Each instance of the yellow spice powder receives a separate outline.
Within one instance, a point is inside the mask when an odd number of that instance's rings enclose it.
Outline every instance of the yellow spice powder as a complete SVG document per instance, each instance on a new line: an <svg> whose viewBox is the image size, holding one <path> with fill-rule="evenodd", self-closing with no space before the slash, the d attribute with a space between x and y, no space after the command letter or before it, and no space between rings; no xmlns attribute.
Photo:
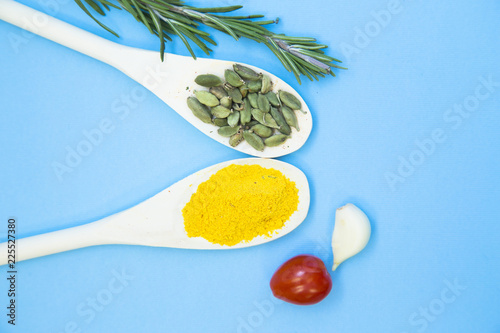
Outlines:
<svg viewBox="0 0 500 333"><path fill-rule="evenodd" d="M203 237L212 243L232 246L244 241L249 241L260 235L270 236L278 229L282 228L284 224L297 209L298 205L298 190L293 182L284 176L280 171L270 168L264 168L258 165L237 165L233 164L220 170L200 185L182 211L184 219L184 225L189 237Z"/></svg>

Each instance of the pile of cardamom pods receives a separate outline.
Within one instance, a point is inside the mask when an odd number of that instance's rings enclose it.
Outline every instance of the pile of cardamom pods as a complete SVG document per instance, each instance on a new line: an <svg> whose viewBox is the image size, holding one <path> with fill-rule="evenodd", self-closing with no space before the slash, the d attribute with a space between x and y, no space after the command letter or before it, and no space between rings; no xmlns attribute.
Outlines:
<svg viewBox="0 0 500 333"><path fill-rule="evenodd" d="M273 92L271 78L239 64L233 64L233 70L227 69L224 74L225 81L215 74L203 74L196 77L195 81L198 85L209 88L209 91L203 90L194 91L195 96L187 98L187 104L195 116L205 123L209 123L219 127L218 132L221 136L229 138L229 143L233 148L244 140L258 151L263 151L266 146L271 147L283 144L290 136L292 132L291 126L300 131L295 111L301 109L301 104L298 98L285 91Z"/></svg>

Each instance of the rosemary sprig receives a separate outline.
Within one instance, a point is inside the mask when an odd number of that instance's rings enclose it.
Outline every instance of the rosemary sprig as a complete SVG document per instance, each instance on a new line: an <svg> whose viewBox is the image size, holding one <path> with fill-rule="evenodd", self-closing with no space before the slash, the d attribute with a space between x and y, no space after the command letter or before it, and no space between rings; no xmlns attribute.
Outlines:
<svg viewBox="0 0 500 333"><path fill-rule="evenodd" d="M311 80L328 75L336 76L331 68L347 69L338 65L342 61L326 55L324 51L328 46L323 44L318 44L314 38L304 37L295 37L273 33L264 26L276 23L280 20L259 20L265 17L261 15L220 15L233 12L241 8L241 5L204 8L199 8L186 5L181 0L116 0L119 6L114 5L107 0L74 0L80 8L102 27L114 35L118 36L114 31L102 23L91 14L90 9L101 15L105 15L105 10L109 11L110 7L127 10L138 21L145 25L151 33L159 37L160 41L160 54L163 61L166 42L171 41L170 35L177 35L186 46L192 57L196 59L196 55L191 46L191 42L198 46L208 56L212 50L207 45L217 45L208 33L199 29L200 25L208 26L231 36L236 40L243 37L265 44L280 61L287 70L292 72L300 84L300 76L304 75Z"/></svg>

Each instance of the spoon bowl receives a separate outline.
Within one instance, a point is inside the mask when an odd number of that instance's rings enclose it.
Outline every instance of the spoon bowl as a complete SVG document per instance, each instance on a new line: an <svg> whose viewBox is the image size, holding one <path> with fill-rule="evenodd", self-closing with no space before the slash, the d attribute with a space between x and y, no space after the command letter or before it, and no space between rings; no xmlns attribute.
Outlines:
<svg viewBox="0 0 500 333"><path fill-rule="evenodd" d="M71 228L16 240L17 247L23 249L17 255L16 261L19 261L94 245L115 244L142 245L146 246L209 250L232 249L248 247L263 244L281 237L287 234L299 226L307 216L310 200L309 184L304 173L297 168L287 163L272 159L246 158L223 162L206 168L191 175L176 183L154 196L131 208L91 223ZM295 183L298 190L299 202L297 209L283 227L270 236L259 236L247 242L241 242L233 246L214 244L200 237L189 237L185 231L182 210L201 183L209 179L211 175L230 164L249 165L257 164L265 168L272 168L278 170ZM0 244L0 253L7 253L7 242ZM3 255L0 259L0 265L7 264L7 257Z"/></svg>
<svg viewBox="0 0 500 333"><path fill-rule="evenodd" d="M0 0L0 19L39 35L113 66L148 89L168 105L181 116L202 132L213 139L231 148L253 156L270 158L282 156L293 152L300 148L306 141L312 129L312 118L306 103L292 87L276 76L259 68L246 64L242 64L270 77L273 83L273 91L283 90L291 93L298 97L302 105L302 113L297 115L300 131L293 129L291 137L282 145L275 147L267 147L261 152L254 149L246 141L233 148L229 144L229 139L218 135L216 126L204 123L193 115L186 102L188 97L193 95L193 91L197 89L207 89L197 85L194 81L197 75L210 73L223 77L224 71L231 68L235 62L202 58L195 59L188 57L165 53L164 62L161 62L159 53L118 44L97 36L64 22L11 0Z"/></svg>

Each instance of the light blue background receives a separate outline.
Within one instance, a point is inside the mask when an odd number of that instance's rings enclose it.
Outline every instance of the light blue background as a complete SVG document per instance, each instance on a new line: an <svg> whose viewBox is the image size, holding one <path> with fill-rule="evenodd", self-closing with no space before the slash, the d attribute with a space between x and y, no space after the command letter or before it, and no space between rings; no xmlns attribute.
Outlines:
<svg viewBox="0 0 500 333"><path fill-rule="evenodd" d="M338 77L299 85L264 46L243 40L237 43L215 31L214 38L219 43L211 57L249 63L281 76L303 95L313 113L315 124L307 144L297 152L280 159L303 169L310 181L312 198L309 216L297 230L282 239L254 248L216 252L125 246L99 246L18 263L17 327L6 324L7 288L6 267L0 267L0 332L262 332L266 333L343 332L500 332L500 167L500 85L500 3L496 1L401 1L395 6L393 1L282 1L250 0L244 1L210 1L210 5L245 4L244 12L282 18L273 31L302 36L313 36L330 46L328 54L343 59L349 71L335 71ZM16 216L20 238L87 223L131 206L151 196L193 172L216 163L245 156L205 137L150 93L121 119L111 106L139 86L111 67L0 21L0 240L6 240L7 217ZM359 205L371 219L374 233L366 249L332 274L334 286L330 296L319 304L305 308L273 301L268 284L275 269L288 258L305 252L319 255L330 268L333 260L330 245L336 208L349 202ZM104 20L123 37L119 40L99 28L72 1L21 1L105 38L127 45L156 50L158 41L128 14L114 10ZM112 121L113 129L74 170L58 179L52 163L63 163L69 146L74 149L104 119ZM466 118L451 114L455 104L474 103L475 89L486 96ZM436 130L443 132L439 143L424 155L416 142L427 142ZM109 296L112 290L112 300L97 312L86 305L89 299ZM169 53L188 54L177 38L166 46ZM374 18L389 7L394 11L382 26ZM134 278L114 285L114 275L124 272ZM392 187L386 178L389 172L398 175L402 177ZM9 41L13 35L23 38L18 48ZM401 166L412 159L419 165L406 170ZM480 78L496 82L489 92ZM369 34L364 40L359 30Z"/></svg>

